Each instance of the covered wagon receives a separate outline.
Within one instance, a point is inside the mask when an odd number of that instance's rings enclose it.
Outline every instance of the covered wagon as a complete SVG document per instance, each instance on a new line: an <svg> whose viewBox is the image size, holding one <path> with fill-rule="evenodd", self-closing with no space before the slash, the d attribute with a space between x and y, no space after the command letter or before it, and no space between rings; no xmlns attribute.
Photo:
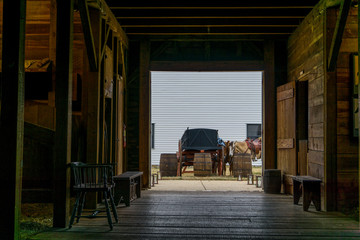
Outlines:
<svg viewBox="0 0 360 240"><path fill-rule="evenodd" d="M188 129L184 133L182 137L179 141L179 150L177 156L178 163L177 170L177 176L181 176L182 173L189 172L187 169L188 166L194 166L194 176L205 176L217 173L222 176L223 161L224 157L223 156L224 148L221 142L218 134L218 130L201 128L193 129Z"/></svg>

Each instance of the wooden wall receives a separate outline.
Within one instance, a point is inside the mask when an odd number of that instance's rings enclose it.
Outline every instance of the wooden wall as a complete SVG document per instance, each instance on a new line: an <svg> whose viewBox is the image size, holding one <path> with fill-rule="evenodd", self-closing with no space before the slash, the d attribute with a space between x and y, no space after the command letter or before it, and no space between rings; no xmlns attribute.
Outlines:
<svg viewBox="0 0 360 240"><path fill-rule="evenodd" d="M327 55L329 51L338 13L338 8L329 8L324 12L326 1L322 1L313 10L289 39L288 44L288 81L308 81L308 174L323 180L322 189L322 208L326 210L341 210L358 206L358 139L353 137L352 130L352 100L351 59L352 53L357 52L357 8L351 8L344 34L335 72L327 72L326 67Z"/></svg>
<svg viewBox="0 0 360 240"><path fill-rule="evenodd" d="M23 181L23 201L28 202L51 201L52 199L53 155L54 157L53 147L54 141L44 140L44 133L53 133L56 128L55 89L56 49L56 25L52 21L56 18L54 4L57 1L51 0L27 0L26 17L25 56L25 82L26 88L24 112L25 127L24 150ZM81 91L82 87L84 42L79 13L75 11L74 16L74 27L73 80L73 99L74 107L81 99ZM47 97L39 99L35 98L28 99L27 94L29 91L27 81L29 81L31 74L38 74L35 76L44 76L41 84L45 84L50 86L50 88L36 85L31 87L31 91L41 88L43 90L49 90L45 94ZM81 128L80 121L75 121L73 125L73 151L72 155L75 161L79 160L80 153L79 142L80 136L77 134ZM74 115L73 119L81 119L81 109L77 109L78 113ZM2 53L2 35L0 35L0 53ZM0 6L0 12L2 12L2 3ZM35 81L31 84L37 84Z"/></svg>
<svg viewBox="0 0 360 240"><path fill-rule="evenodd" d="M325 181L324 176L325 159L324 154L324 86L325 81L324 58L324 31L325 17L323 9L323 4L318 4L289 38L288 43L288 82L295 81L308 81L308 139L308 174L312 176L317 177ZM322 203L324 208L324 182L322 185Z"/></svg>
<svg viewBox="0 0 360 240"><path fill-rule="evenodd" d="M24 112L25 122L37 125L30 129L34 132L53 132L56 128L55 90L56 50L56 0L27 0L25 50L25 59L26 75L35 72L45 72L51 87L45 98L26 100ZM81 20L79 11L74 11L73 54L73 90L72 94L73 100L72 105L73 109L72 134L72 161L86 161L86 126L88 121L99 122L95 120L98 116L85 113L88 109L88 99L94 96L87 94L88 78L90 72ZM114 81L116 91L114 95L116 99L112 100L112 95L106 96L108 106L105 119L108 123L107 142L107 157L106 162L112 162L116 158L118 169L117 173L123 172L122 139L123 131L123 99L124 83L122 79L126 79L122 70L123 59L119 61L115 61L107 64L108 82ZM24 167L23 171L24 188L47 188L51 194L52 186L52 172L53 151L52 146L43 147L44 143L35 138L31 138L27 134L24 144ZM111 48L112 55L115 39L120 40L115 33L108 38L108 44ZM38 180L41 175L47 178L45 185L41 185ZM2 51L2 34L0 34L0 64ZM118 46L116 57L121 58L121 52ZM100 74L95 73L96 81L99 82ZM46 68L36 64L46 62ZM107 51L107 60L112 59ZM116 112L120 115L116 118L113 113ZM29 62L35 63L27 68ZM100 108L99 103L95 102L96 107ZM0 14L2 10L2 4L0 4ZM109 16L100 15L104 18ZM100 73L105 75L104 70ZM0 19L0 30L2 24ZM49 145L54 143L49 141Z"/></svg>
<svg viewBox="0 0 360 240"><path fill-rule="evenodd" d="M337 62L337 66L335 72L337 95L337 112L336 116L337 130L337 169L336 173L337 181L337 209L341 211L350 208L358 207L358 196L359 192L358 183L358 137L354 137L353 132L353 116L352 112L353 102L353 80L352 67L353 63L352 58L352 54L358 51L357 41L358 33L358 25L357 8L352 7L348 16L347 21ZM333 8L327 10L327 29L328 35L332 34L334 30L338 13L338 8ZM327 48L332 43L328 40Z"/></svg>
<svg viewBox="0 0 360 240"><path fill-rule="evenodd" d="M139 171L139 75L139 63L140 49L139 42L130 42L129 50L131 48L131 54L129 54L129 62L128 66L129 70L128 80L126 92L126 115L125 113L126 121L126 153L127 167L126 169L130 171Z"/></svg>

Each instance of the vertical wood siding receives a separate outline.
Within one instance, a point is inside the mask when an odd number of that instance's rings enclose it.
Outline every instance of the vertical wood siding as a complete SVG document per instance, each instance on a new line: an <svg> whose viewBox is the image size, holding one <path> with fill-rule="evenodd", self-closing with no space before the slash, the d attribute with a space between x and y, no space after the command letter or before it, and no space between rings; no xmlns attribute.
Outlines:
<svg viewBox="0 0 360 240"><path fill-rule="evenodd" d="M323 9L323 4L318 4L289 38L288 45L288 82L295 81L308 81L308 102L309 106L308 113L308 132L309 130L308 139L309 143L308 156L308 174L321 179L324 181L324 124L324 84L325 80L324 65L324 31L325 17ZM322 199L324 196L324 184L322 184ZM324 205L324 198L321 203Z"/></svg>
<svg viewBox="0 0 360 240"><path fill-rule="evenodd" d="M352 53L357 52L357 8L352 7L348 17L337 62L336 72L337 98L337 206L338 210L344 210L344 208L350 208L358 206L358 196L359 192L358 187L358 138L353 137L352 114L352 83ZM330 33L334 31L336 20L338 13L338 9L328 9L327 14L327 32Z"/></svg>

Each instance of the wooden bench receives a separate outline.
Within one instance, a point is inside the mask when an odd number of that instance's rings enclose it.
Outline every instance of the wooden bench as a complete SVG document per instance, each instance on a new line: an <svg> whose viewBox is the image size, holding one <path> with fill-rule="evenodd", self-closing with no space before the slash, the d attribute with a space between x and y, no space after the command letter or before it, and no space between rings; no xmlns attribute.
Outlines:
<svg viewBox="0 0 360 240"><path fill-rule="evenodd" d="M141 197L141 192L142 178L143 172L133 171L129 171L113 177L114 183L115 181L114 199L115 205L119 205L118 204L122 198L126 206L130 206L130 202L136 199Z"/></svg>
<svg viewBox="0 0 360 240"><path fill-rule="evenodd" d="M317 178L310 176L292 176L293 182L293 188L294 204L298 204L299 201L301 196L303 197L303 211L307 211L311 203L311 201L313 202L317 211L321 211L321 200L320 189L321 180Z"/></svg>

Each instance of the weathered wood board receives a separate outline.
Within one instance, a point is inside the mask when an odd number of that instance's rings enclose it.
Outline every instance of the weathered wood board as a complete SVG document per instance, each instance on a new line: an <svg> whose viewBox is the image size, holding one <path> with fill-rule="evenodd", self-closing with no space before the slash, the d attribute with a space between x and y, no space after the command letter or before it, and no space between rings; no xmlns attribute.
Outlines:
<svg viewBox="0 0 360 240"><path fill-rule="evenodd" d="M40 233L33 238L38 239L106 239L219 239L245 239L249 238L262 239L316 239L320 238L331 239L360 239L358 231L358 222L339 215L323 212L315 212L315 207L311 205L308 212L304 211L301 206L293 205L293 197L279 194L269 194L250 192L209 192L205 191L189 192L164 192L163 191L143 191L141 197L132 203L130 207L125 208L120 204L118 208L119 223L114 224L114 229L109 232L106 218L83 218L69 230L62 229Z"/></svg>
<svg viewBox="0 0 360 240"><path fill-rule="evenodd" d="M278 145L277 156L277 169L282 170L282 174L296 175L297 167L297 161L296 142L293 140L296 139L296 97L295 82L291 82L277 88L277 141Z"/></svg>

